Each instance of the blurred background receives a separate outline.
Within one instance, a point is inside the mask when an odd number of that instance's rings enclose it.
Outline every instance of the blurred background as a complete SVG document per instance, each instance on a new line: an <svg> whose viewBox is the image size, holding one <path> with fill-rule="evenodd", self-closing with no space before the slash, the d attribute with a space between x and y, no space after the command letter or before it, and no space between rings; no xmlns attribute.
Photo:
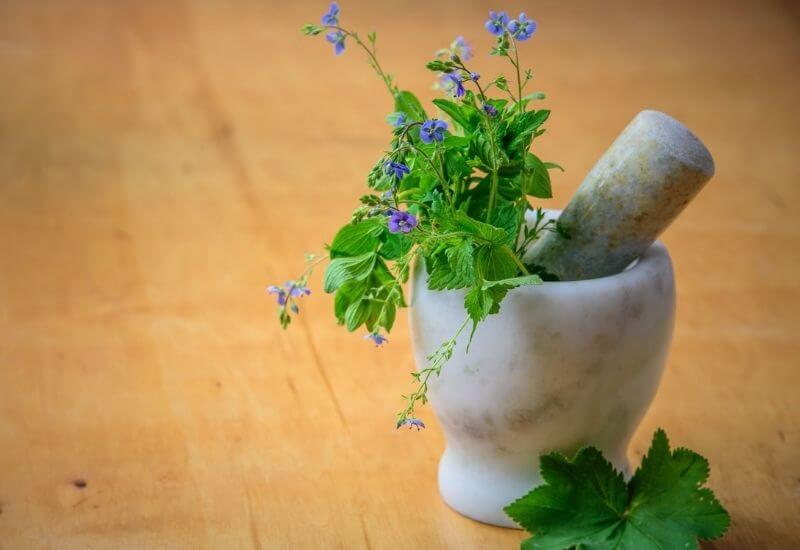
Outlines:
<svg viewBox="0 0 800 550"><path fill-rule="evenodd" d="M444 443L431 409L424 410L425 433L395 432L392 423L413 366L404 317L382 350L334 325L331 302L316 278L299 319L282 333L263 286L295 277L303 270L303 252L318 252L355 208L368 171L388 144L391 100L353 43L338 59L323 37L302 37L299 26L320 21L325 1L0 1L0 503L0 548L220 548L512 548L524 534L476 524L451 512L438 498L435 468ZM634 439L630 457L637 463L657 425L666 429L675 444L696 449L712 461L711 486L733 515L733 526L717 548L791 548L800 543L800 440L798 310L800 174L797 99L800 89L800 8L796 1L566 1L515 2L341 0L341 22L363 34L376 30L381 64L426 103L440 95L423 64L460 34L477 50L473 66L488 79L507 68L487 53L493 38L482 28L489 9L527 12L540 26L521 51L552 114L535 146L538 155L566 167L554 176L554 198L542 206L563 207L587 171L639 110L660 109L687 124L716 157L717 175L663 237L672 254L678 285L678 314L673 348L659 394Z"/></svg>

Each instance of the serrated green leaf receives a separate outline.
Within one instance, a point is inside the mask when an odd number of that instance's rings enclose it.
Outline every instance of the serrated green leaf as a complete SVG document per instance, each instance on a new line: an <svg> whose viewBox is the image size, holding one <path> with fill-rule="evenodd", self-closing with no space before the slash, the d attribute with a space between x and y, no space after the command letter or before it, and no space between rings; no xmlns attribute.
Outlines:
<svg viewBox="0 0 800 550"><path fill-rule="evenodd" d="M514 254L507 247L494 245L485 245L478 248L475 253L476 263L476 270L481 279L488 281L493 281L514 278L517 274L519 268L512 256Z"/></svg>
<svg viewBox="0 0 800 550"><path fill-rule="evenodd" d="M472 241L468 238L455 245L449 246L433 258L428 283L428 287L433 290L439 290L465 288L473 284L475 277Z"/></svg>
<svg viewBox="0 0 800 550"><path fill-rule="evenodd" d="M492 219L491 224L505 231L506 235L506 239L503 244L512 247L516 242L520 231L520 227L523 215L519 208L513 203L509 202L501 202L496 209Z"/></svg>
<svg viewBox="0 0 800 550"><path fill-rule="evenodd" d="M473 334L476 326L488 316L494 305L491 292L483 290L480 286L475 286L465 295L465 308L470 318L473 322Z"/></svg>
<svg viewBox="0 0 800 550"><path fill-rule="evenodd" d="M708 476L708 463L703 457L684 448L670 452L665 432L658 430L654 436L652 446L630 483L626 485L622 477L594 446L583 449L571 460L557 453L540 456L540 472L545 483L505 508L509 516L534 535L520 546L532 550L559 550L577 547L601 550L610 549L675 550L697 547L697 540L716 538L724 533L730 521L727 513L708 488L702 487Z"/></svg>

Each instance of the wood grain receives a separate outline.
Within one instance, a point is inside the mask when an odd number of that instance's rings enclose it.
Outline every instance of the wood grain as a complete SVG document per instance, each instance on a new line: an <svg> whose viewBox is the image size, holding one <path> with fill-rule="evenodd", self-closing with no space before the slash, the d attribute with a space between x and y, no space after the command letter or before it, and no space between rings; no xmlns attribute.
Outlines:
<svg viewBox="0 0 800 550"><path fill-rule="evenodd" d="M343 57L334 59L329 44L300 36L297 27L320 16L324 2L1 1L0 5L0 433L0 548L513 548L524 534L473 523L450 511L438 498L435 467L444 442L430 409L422 415L431 428L419 434L392 429L393 415L409 385L412 362L405 322L391 336L390 346L380 350L338 328L317 282L298 322L286 333L279 331L264 285L297 275L304 251L317 251L354 207L368 169L386 145L389 99L351 44ZM800 544L799 259L800 176L798 119L800 16L791 2L593 2L585 1L503 4L510 12L524 8L540 22L540 31L524 48L553 114L539 146L542 157L565 165L549 205L563 205L594 162L636 112L646 107L668 111L696 131L716 156L717 176L663 238L672 251L678 279L678 319L673 349L660 391L630 449L637 462L656 426L665 427L675 443L699 450L712 460L711 484L733 515L733 527L716 548L794 548ZM423 61L460 33L485 52L491 39L481 28L488 2L344 1L342 20L361 30L378 29L382 61L404 86L434 97ZM500 69L497 60L482 55L476 64L486 76Z"/></svg>

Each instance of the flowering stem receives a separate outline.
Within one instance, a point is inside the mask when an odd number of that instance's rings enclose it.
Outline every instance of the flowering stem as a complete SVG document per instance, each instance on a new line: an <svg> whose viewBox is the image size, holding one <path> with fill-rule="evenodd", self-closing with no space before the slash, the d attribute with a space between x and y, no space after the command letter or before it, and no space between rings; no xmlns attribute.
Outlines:
<svg viewBox="0 0 800 550"><path fill-rule="evenodd" d="M419 384L419 386L413 393L406 397L406 406L398 415L397 427L400 427L413 413L416 402L421 401L424 405L427 401L428 382L432 374L439 376L443 367L449 360L452 355L457 339L469 322L470 318L468 315L462 323L453 337L444 343L428 357L431 365L412 375Z"/></svg>
<svg viewBox="0 0 800 550"><path fill-rule="evenodd" d="M513 62L516 72L518 92L517 104L519 108L521 115L523 110L522 99L522 84L519 61L518 52L518 48L517 43L513 36L511 36L511 40L513 45L514 55L515 58Z"/></svg>
<svg viewBox="0 0 800 550"><path fill-rule="evenodd" d="M357 33L356 33L335 25L327 25L325 28L337 30L354 39L357 44L367 53L371 65L376 72L381 78L392 96L396 97L398 93L397 88L392 85L390 76L383 71L377 58L374 40L372 43L372 49L369 48L360 38Z"/></svg>

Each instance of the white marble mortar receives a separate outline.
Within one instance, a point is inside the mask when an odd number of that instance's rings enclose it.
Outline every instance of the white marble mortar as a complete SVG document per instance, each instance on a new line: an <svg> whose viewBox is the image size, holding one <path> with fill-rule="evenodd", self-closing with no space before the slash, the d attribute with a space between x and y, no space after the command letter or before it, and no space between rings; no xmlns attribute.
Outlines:
<svg viewBox="0 0 800 550"><path fill-rule="evenodd" d="M439 488L444 501L457 512L482 522L507 527L517 527L501 509L542 482L538 472L538 455L555 449L569 454L586 445L598 446L617 468L629 470L626 454L629 440L649 406L659 383L672 336L675 302L674 276L668 252L662 244L655 242L635 264L620 274L584 281L552 282L510 290L499 314L493 315L478 327L468 354L464 354L467 334L463 334L452 358L438 378L431 380L429 396L446 438L446 447L439 466ZM465 318L464 291L432 291L427 289L425 269L419 268L413 277L410 316L413 346L418 369L427 365L426 357L444 341L451 338Z"/></svg>

